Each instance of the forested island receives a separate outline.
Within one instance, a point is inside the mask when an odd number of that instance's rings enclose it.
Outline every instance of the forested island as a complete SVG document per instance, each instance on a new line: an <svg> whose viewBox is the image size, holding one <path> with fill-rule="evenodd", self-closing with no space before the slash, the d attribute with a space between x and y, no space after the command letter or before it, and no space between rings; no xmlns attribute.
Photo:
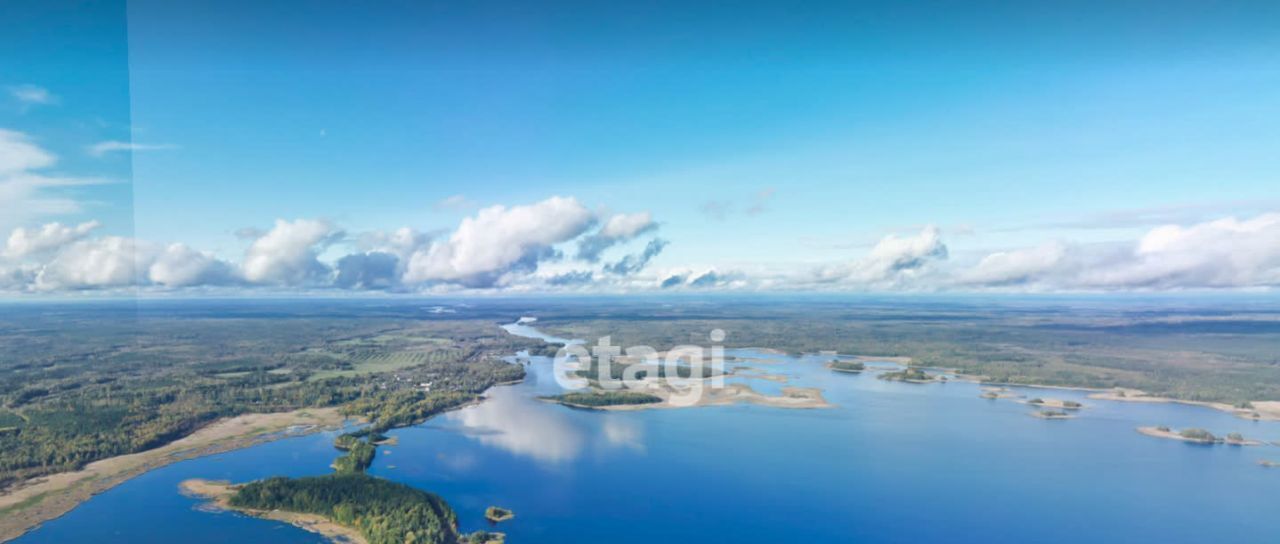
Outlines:
<svg viewBox="0 0 1280 544"><path fill-rule="evenodd" d="M567 406L592 409L615 406L654 404L663 402L663 398L652 394L633 391L596 391L592 392L573 392L550 396L541 397L542 399L562 404Z"/></svg>
<svg viewBox="0 0 1280 544"><path fill-rule="evenodd" d="M489 506L485 512L485 518L492 523L498 523L514 519L515 515L511 510L495 506Z"/></svg>
<svg viewBox="0 0 1280 544"><path fill-rule="evenodd" d="M837 372L852 373L861 373L866 368L864 363L857 361L851 361L833 360L826 365L830 369Z"/></svg>
<svg viewBox="0 0 1280 544"><path fill-rule="evenodd" d="M890 381L895 381L911 383L927 383L940 380L940 377L928 373L918 368L909 367L899 371L885 372L879 375L879 379Z"/></svg>
<svg viewBox="0 0 1280 544"><path fill-rule="evenodd" d="M277 477L241 485L227 502L233 508L255 510L279 510L320 515L338 524L354 528L371 544L448 544L460 541L455 513L443 500L434 495L403 484L372 477L362 473L342 473L330 475L295 479Z"/></svg>
<svg viewBox="0 0 1280 544"><path fill-rule="evenodd" d="M1189 428L1176 431L1166 426L1141 427L1137 430L1144 435L1205 445L1222 444L1234 446L1255 446L1265 444L1260 441L1248 439L1238 432L1229 433L1225 436L1218 436L1207 430L1199 428Z"/></svg>
<svg viewBox="0 0 1280 544"><path fill-rule="evenodd" d="M184 492L213 499L217 505L258 516L288 521L323 534L341 533L341 528L354 530L365 544L438 544L503 542L505 535L483 531L469 535L460 535L455 513L441 497L403 484L369 476L365 473L376 457L376 443L387 439L381 432L389 426L388 419L372 418L383 423L337 436L333 446L344 453L333 462L334 474L324 476L296 478L275 477L236 486L214 484L202 480L183 482ZM396 421L415 421L423 412L419 403L410 403L407 407L389 408ZM492 507L486 513L487 518L501 522L514 516L510 511ZM279 512L319 516L319 522L280 516Z"/></svg>

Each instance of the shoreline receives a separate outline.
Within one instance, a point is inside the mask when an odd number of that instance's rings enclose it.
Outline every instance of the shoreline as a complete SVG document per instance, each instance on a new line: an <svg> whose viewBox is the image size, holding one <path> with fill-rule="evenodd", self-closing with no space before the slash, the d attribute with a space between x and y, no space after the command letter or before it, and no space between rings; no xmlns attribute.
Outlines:
<svg viewBox="0 0 1280 544"><path fill-rule="evenodd" d="M1217 445L1238 446L1242 447L1247 446L1263 446L1267 443L1246 438L1242 440L1232 440L1221 437L1216 437L1212 440L1191 438L1183 435L1178 431L1172 430L1165 430L1158 427L1150 426L1143 426L1136 429L1141 434L1152 437L1185 442L1198 445L1212 446Z"/></svg>
<svg viewBox="0 0 1280 544"><path fill-rule="evenodd" d="M184 437L154 449L94 461L78 471L57 473L28 480L0 496L0 543L12 540L40 527L43 523L59 518L93 497L145 473L178 462L250 447L281 439L307 435L340 428L349 419L339 413L338 408L314 408L286 412L242 415L218 420Z"/></svg>
<svg viewBox="0 0 1280 544"><path fill-rule="evenodd" d="M262 519L284 522L309 532L316 533L334 542L345 542L353 544L369 544L365 537L354 529L337 523L323 516L279 510L264 511L230 506L229 499L240 486L227 482L198 479L190 479L179 483L179 489L182 494L189 497L208 500L207 505L217 510L235 512Z"/></svg>
<svg viewBox="0 0 1280 544"><path fill-rule="evenodd" d="M737 404L751 404L778 408L801 409L817 409L834 407L825 399L820 388L804 387L783 387L781 396L770 396L759 392L745 384L727 384L723 389L704 389L703 393L697 401L688 405L677 405L671 403L672 391L658 387L651 387L639 391L663 398L662 402L657 402L642 404L626 404L602 406L589 406L553 399L538 399L570 408L599 411L631 411L661 409L676 409L715 406L727 406Z"/></svg>
<svg viewBox="0 0 1280 544"><path fill-rule="evenodd" d="M1254 409L1245 409L1221 402L1199 401L1187 400L1152 395L1142 390L1131 388L1095 388L1091 387L998 382L984 380L979 376L957 374L954 381L966 381L994 388L1019 387L1052 390L1086 392L1089 399L1122 402L1155 403L1171 403L1208 408L1228 413L1238 418L1253 421L1280 421L1280 401L1251 401ZM1121 392L1125 395L1117 394Z"/></svg>

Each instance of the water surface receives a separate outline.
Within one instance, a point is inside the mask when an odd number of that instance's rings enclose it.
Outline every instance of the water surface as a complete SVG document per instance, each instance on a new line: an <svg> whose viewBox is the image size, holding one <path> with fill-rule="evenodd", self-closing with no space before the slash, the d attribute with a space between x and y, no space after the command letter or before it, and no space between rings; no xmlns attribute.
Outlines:
<svg viewBox="0 0 1280 544"><path fill-rule="evenodd" d="M481 514L489 504L513 508L517 519L499 526L513 543L791 542L810 541L887 543L954 542L1009 543L1254 542L1276 543L1274 513L1280 509L1280 470L1259 468L1258 459L1280 459L1280 447L1201 446L1147 437L1134 432L1137 426L1203 427L1221 435L1234 430L1254 439L1280 440L1280 424L1242 420L1214 410L1182 405L1094 401L1077 391L1014 388L1027 396L1072 399L1087 404L1076 419L1051 422L1027 416L1033 409L1009 400L980 400L980 386L971 383L911 384L881 381L871 371L858 375L830 372L821 356L792 357L736 349L742 365L787 376L791 385L822 388L833 409L791 410L748 405L623 412L578 411L535 399L558 391L548 358L519 356L530 372L525 383L491 389L487 402L443 415L419 426L392 431L400 445L382 448L370 473L441 494L457 511L465 532L488 527ZM177 482L194 477L247 481L271 475L324 474L335 455L331 434L296 438L172 465L124 483L17 541L22 543L109 542L319 542L319 538L287 525L228 513L208 514L177 492ZM510 332L561 342L524 323L506 326ZM775 395L783 385L758 379L733 378Z"/></svg>

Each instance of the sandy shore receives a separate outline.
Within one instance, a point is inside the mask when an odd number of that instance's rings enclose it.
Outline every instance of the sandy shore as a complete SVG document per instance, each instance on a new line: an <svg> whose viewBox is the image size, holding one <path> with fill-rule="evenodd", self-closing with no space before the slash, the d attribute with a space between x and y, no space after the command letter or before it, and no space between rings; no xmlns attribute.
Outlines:
<svg viewBox="0 0 1280 544"><path fill-rule="evenodd" d="M1062 420L1075 418L1075 416L1073 415L1061 412L1036 411L1029 413L1029 415L1040 419L1053 420Z"/></svg>
<svg viewBox="0 0 1280 544"><path fill-rule="evenodd" d="M227 482L194 479L181 482L179 486L182 493L188 496L210 500L210 505L220 510L232 510L256 517L288 523L310 532L317 533L334 542L357 544L368 544L366 539L356 530L333 522L323 516L275 510L268 511L231 507L228 501L238 487Z"/></svg>
<svg viewBox="0 0 1280 544"><path fill-rule="evenodd" d="M982 387L980 397L986 399L1021 399L1026 397L1007 388L1001 387Z"/></svg>
<svg viewBox="0 0 1280 544"><path fill-rule="evenodd" d="M548 401L576 408L609 411L630 411L656 409L674 409L707 406L721 406L744 403L781 408L806 409L828 408L833 406L824 399L820 388L783 387L781 396L769 396L756 391L747 384L727 384L719 389L705 387L699 400L692 404L682 404L674 399L675 392L668 388L654 384L647 388L634 390L660 397L663 401L654 403L604 406L586 406L550 399Z"/></svg>
<svg viewBox="0 0 1280 544"><path fill-rule="evenodd" d="M1063 410L1077 410L1085 407L1082 404L1068 405L1068 401L1052 398L1037 397L1040 402L1030 402L1037 399L1030 399L1024 402L1027 405L1043 408L1049 408Z"/></svg>
<svg viewBox="0 0 1280 544"><path fill-rule="evenodd" d="M1260 446L1266 443L1255 440L1247 439L1236 441L1229 440L1219 436L1217 441L1211 441L1199 440L1185 437L1180 434L1178 430L1166 430L1155 427L1140 427L1136 430L1142 434L1149 436L1198 444L1212 445L1213 444L1222 444L1236 446Z"/></svg>
<svg viewBox="0 0 1280 544"><path fill-rule="evenodd" d="M62 515L93 496L143 473L179 461L238 449L280 438L340 427L344 420L335 407L268 414L249 414L217 421L188 436L156 449L97 461L78 471L55 474L30 480L0 496L0 542L14 539L42 523Z"/></svg>
<svg viewBox="0 0 1280 544"><path fill-rule="evenodd" d="M1210 408L1230 413L1243 419L1275 421L1280 421L1280 401L1262 401L1252 402L1253 409L1242 409L1226 403L1208 402L1182 400L1164 397L1152 396L1140 390L1119 388L1097 392L1088 396L1092 399L1122 402L1176 403Z"/></svg>

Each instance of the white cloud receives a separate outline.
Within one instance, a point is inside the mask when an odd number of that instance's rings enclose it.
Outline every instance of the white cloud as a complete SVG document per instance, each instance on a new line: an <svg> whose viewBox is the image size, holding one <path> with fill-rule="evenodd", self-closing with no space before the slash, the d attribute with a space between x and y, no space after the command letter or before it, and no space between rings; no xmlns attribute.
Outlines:
<svg viewBox="0 0 1280 544"><path fill-rule="evenodd" d="M415 252L428 247L433 237L429 234L420 232L409 227L402 227L393 231L373 231L360 234L357 238L356 244L359 249L365 252L380 252L393 254L403 261Z"/></svg>
<svg viewBox="0 0 1280 544"><path fill-rule="evenodd" d="M577 257L588 262L596 262L604 251L615 245L629 241L643 234L656 230L658 226L649 211L630 214L616 214L610 217L598 231L579 240Z"/></svg>
<svg viewBox="0 0 1280 544"><path fill-rule="evenodd" d="M1274 286L1280 284L1280 214L1271 212L1245 221L1232 217L1187 226L1168 225L1152 229L1138 241L1131 253L1108 263L1086 269L1076 282L1083 287L1169 289Z"/></svg>
<svg viewBox="0 0 1280 544"><path fill-rule="evenodd" d="M99 239L76 242L58 253L54 259L43 267L35 278L35 289L40 291L88 289L129 286L138 284L139 260L150 261L149 249L128 238L112 236Z"/></svg>
<svg viewBox="0 0 1280 544"><path fill-rule="evenodd" d="M136 152L177 149L177 146L170 144L149 144L118 141L104 141L89 146L85 149L89 155L96 157L102 157L109 153L126 151L131 152Z"/></svg>
<svg viewBox="0 0 1280 544"><path fill-rule="evenodd" d="M74 213L80 210L79 202L59 195L55 191L62 188L103 183L98 179L49 176L39 172L56 164L56 156L35 144L28 135L15 131L0 129L0 208L4 213L0 214L0 232L44 216Z"/></svg>
<svg viewBox="0 0 1280 544"><path fill-rule="evenodd" d="M47 89L37 86L28 84L9 87L8 89L10 96L20 104L25 109L35 105L47 105L57 103L57 97L50 93Z"/></svg>
<svg viewBox="0 0 1280 544"><path fill-rule="evenodd" d="M409 260L404 280L408 283L435 282L450 282L472 287L492 287L503 276L510 273L530 272L536 269L539 262L555 256L554 245L572 240L587 230L594 223L594 215L573 197L553 197L531 205L508 207L499 205L480 210L475 216L465 218L454 233L446 240L433 244L429 249L416 251Z"/></svg>
<svg viewBox="0 0 1280 544"><path fill-rule="evenodd" d="M819 267L810 278L818 283L845 283L864 288L884 288L891 289L903 287L930 272L933 264L948 258L948 249L941 237L941 231L935 226L925 226L918 235L903 237L892 234L884 237L875 245L867 257L842 265Z"/></svg>
<svg viewBox="0 0 1280 544"><path fill-rule="evenodd" d="M8 238L4 255L13 258L21 258L56 251L66 245L82 239L94 230L100 227L100 223L96 221L90 221L74 226L66 225L56 222L46 224L39 228L29 229L20 227L15 229Z"/></svg>
<svg viewBox="0 0 1280 544"><path fill-rule="evenodd" d="M56 162L56 157L33 143L30 137L22 133L5 129L0 129L0 176L15 174L50 167Z"/></svg>
<svg viewBox="0 0 1280 544"><path fill-rule="evenodd" d="M455 211L466 210L474 207L474 203L461 194L456 194L440 200L433 207L438 211Z"/></svg>
<svg viewBox="0 0 1280 544"><path fill-rule="evenodd" d="M170 245L154 256L147 268L147 281L168 287L185 287L205 285L224 285L235 281L235 274L232 265L218 259L211 253L196 250L184 244L176 243Z"/></svg>
<svg viewBox="0 0 1280 544"><path fill-rule="evenodd" d="M638 272L647 265L649 261L661 253L669 242L659 238L655 238L649 242L641 252L623 257L622 259L616 262L605 266L604 271L612 274L621 275L629 275Z"/></svg>
<svg viewBox="0 0 1280 544"><path fill-rule="evenodd" d="M961 273L958 283L965 285L1002 286L1034 283L1044 278L1045 275L1060 268L1066 259L1068 250L1067 246L1059 242L1052 242L1031 248L998 252L987 255L974 267Z"/></svg>
<svg viewBox="0 0 1280 544"><path fill-rule="evenodd" d="M319 283L330 274L330 268L318 260L319 252L342 237L342 232L326 221L301 219L290 221L278 219L272 229L253 242L247 250L242 268L244 278L251 283L279 285L302 285Z"/></svg>
<svg viewBox="0 0 1280 544"><path fill-rule="evenodd" d="M1153 228L1136 241L1115 244L1071 245L1052 243L1033 248L993 253L985 257L973 268L958 273L956 283L963 286L997 287L1030 286L1046 290L1163 290L1280 287L1280 214L1271 213L1244 220L1231 217L1184 226L1168 225Z"/></svg>

